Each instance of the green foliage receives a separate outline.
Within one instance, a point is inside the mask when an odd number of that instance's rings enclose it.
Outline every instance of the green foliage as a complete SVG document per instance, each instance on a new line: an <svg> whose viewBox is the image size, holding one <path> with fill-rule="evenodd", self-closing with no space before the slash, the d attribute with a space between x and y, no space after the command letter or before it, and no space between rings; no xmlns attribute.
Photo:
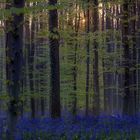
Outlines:
<svg viewBox="0 0 140 140"><path fill-rule="evenodd" d="M104 89L116 89L120 90L120 87L116 87L115 85L111 85L107 87L104 87L104 74L108 73L124 75L124 67L120 66L124 61L124 51L122 47L122 32L121 28L115 26L121 26L122 23L130 23L139 19L138 15L129 16L128 20L123 20L123 13L118 12L118 14L116 14L111 11L111 7L116 9L117 6L122 8L123 0L104 1L100 0L98 8L100 25L99 31L93 32L94 23L93 14L93 9L95 6L92 2L88 3L84 0L59 0L57 5L51 7L46 0L26 0L25 8L19 8L11 7L6 10L4 5L0 10L0 21L13 20L13 14L19 15L23 13L25 18L24 25L25 36L24 41L25 48L24 46L25 67L23 71L23 76L25 81L22 92L20 96L21 100L25 101L28 98L35 98L48 97L50 88L50 80L49 82L50 74L49 45L48 38L51 37L54 39L60 39L60 57L61 97L64 102L73 102L73 98L76 97L78 100L78 106L85 106L86 70L86 61L87 57L90 57L89 68L90 66L89 93L90 98L92 98L94 94L93 89L93 67L94 57L93 52L97 51L99 55L98 59L99 61L99 76L100 88L103 92ZM59 15L59 30L54 29L54 32L58 32L58 35L48 32L48 19L49 17L48 12L57 8ZM9 97L7 96L5 83L8 86L11 82L8 80L6 80L6 73L1 70L1 74L3 87L1 90L4 90L4 94L0 98L3 100L9 100ZM128 34L129 43L128 41L131 54L133 53L134 41L133 40L134 34ZM88 34L86 30L87 22L87 16L86 14L89 7L90 13L90 30ZM11 26L7 29L0 26L0 31L1 37L6 32L11 31ZM5 52L5 44L3 45L0 44L0 56L3 56ZM134 64L136 65L130 68L130 72L140 69L140 64ZM112 24L110 28L106 30L106 16ZM10 63L10 58L6 58L0 58L0 63L4 64L3 63L6 59L6 63ZM76 71L76 82L77 90L75 91L73 90L74 84L74 74ZM98 47L95 51L93 48L94 44L94 40L96 40L98 44ZM139 28L135 31L135 35L137 35L137 41L139 38L139 34L140 30ZM29 56L31 52L31 46L35 46L33 56ZM90 52L87 56L87 41L90 42L89 46ZM108 46L112 46L114 50L108 51ZM34 58L32 64L30 64L28 59L31 59ZM104 25L102 24L103 13L104 11ZM5 2L5 0L1 0L0 3ZM30 75L31 73L33 76L30 80ZM33 90L30 88L33 83ZM103 25L105 30L101 29ZM113 20L115 25L113 27ZM31 65L34 66L30 69ZM133 11L129 11L130 13Z"/></svg>

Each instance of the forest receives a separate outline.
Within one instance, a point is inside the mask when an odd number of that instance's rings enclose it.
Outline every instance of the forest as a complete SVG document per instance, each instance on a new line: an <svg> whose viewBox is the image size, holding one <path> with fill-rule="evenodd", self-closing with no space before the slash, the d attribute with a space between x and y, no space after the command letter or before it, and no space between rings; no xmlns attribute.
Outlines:
<svg viewBox="0 0 140 140"><path fill-rule="evenodd" d="M48 0L0 0L0 140L140 140L140 0Z"/></svg>

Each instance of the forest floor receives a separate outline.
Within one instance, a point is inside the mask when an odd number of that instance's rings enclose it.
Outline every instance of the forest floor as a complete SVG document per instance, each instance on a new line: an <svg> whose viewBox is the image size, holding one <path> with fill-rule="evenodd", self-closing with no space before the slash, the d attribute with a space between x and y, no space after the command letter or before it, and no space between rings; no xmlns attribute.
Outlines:
<svg viewBox="0 0 140 140"><path fill-rule="evenodd" d="M125 116L116 115L112 116L101 116L97 117L93 116L84 117L78 116L68 116L65 118L54 119L48 118L44 118L38 119L40 118L32 119L26 118L24 117L19 119L17 124L15 133L16 137L15 139L18 140L139 140L140 138L140 116ZM6 135L7 137L9 130L7 129L4 133L4 131L1 126L1 128L0 135L2 140L6 140Z"/></svg>

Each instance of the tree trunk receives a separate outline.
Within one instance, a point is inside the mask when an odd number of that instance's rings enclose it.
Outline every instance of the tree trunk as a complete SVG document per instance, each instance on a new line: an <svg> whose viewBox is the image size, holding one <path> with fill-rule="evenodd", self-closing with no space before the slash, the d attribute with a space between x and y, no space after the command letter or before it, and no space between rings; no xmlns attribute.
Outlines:
<svg viewBox="0 0 140 140"><path fill-rule="evenodd" d="M130 102L129 104L130 92L130 86L129 88L130 84L130 60L129 55L130 57L129 46L129 41L128 37L129 33L129 24L128 20L129 16L129 4L128 0L124 0L123 2L122 9L123 7L122 12L123 12L122 27L122 42L124 50L124 93L123 110L124 114L129 114L129 106Z"/></svg>
<svg viewBox="0 0 140 140"><path fill-rule="evenodd" d="M137 52L137 111L140 112L140 68L139 70L140 64L140 44L139 46L140 42L140 15L139 17L140 13L140 1L138 0L137 1L137 9L138 7L137 12L137 31L138 29L137 34L136 42Z"/></svg>
<svg viewBox="0 0 140 140"><path fill-rule="evenodd" d="M136 0L131 0L131 6L130 4L131 10L131 17L134 17L134 19L132 19L130 24L131 28L132 44L131 59L131 67L133 70L131 72L131 88L132 86L130 101L132 103L130 107L131 107L130 110L131 110L131 114L134 114L132 115L136 114L136 99L137 101L136 96L136 80L137 82L136 73L136 63L137 55L136 50L137 52L136 47Z"/></svg>
<svg viewBox="0 0 140 140"><path fill-rule="evenodd" d="M86 115L88 115L89 109L89 76L90 72L89 74L90 70L90 41L89 37L87 38L86 51L86 56L87 54L86 58L87 56L86 61ZM90 0L88 0L88 7L86 13L87 20L86 18L87 22L86 20L86 30L87 36L89 35L90 27L90 12L89 8L91 8L89 6L90 2L89 4Z"/></svg>
<svg viewBox="0 0 140 140"><path fill-rule="evenodd" d="M54 9L49 11L49 27L50 35L49 39L50 47L50 53L51 69L51 88L50 101L51 113L51 117L56 118L56 117L60 117L61 113L60 108L60 77L59 54L59 42L58 25L58 13L56 8L57 0L49 0L49 4L50 6L54 6Z"/></svg>
<svg viewBox="0 0 140 140"><path fill-rule="evenodd" d="M7 137L7 139L14 140L15 138L15 130L16 126L17 118L18 115L21 110L21 103L19 99L20 91L21 91L22 77L22 70L23 64L22 66L23 60L23 55L22 51L23 45L23 27L24 17L23 13L20 13L16 14L16 12L12 12L12 14L13 18L7 20L6 23L6 30L7 28L6 37L6 72L7 90L10 97L9 106L8 105L9 113L9 117L8 121L9 133ZM7 0L6 9L9 9L13 7L16 8L23 8L24 6L25 1L23 0L17 1L19 0L12 0L14 1Z"/></svg>
<svg viewBox="0 0 140 140"><path fill-rule="evenodd" d="M94 56L93 61L93 82L94 94L93 109L94 114L97 115L99 114L100 105L99 104L99 75L98 60L98 47L97 38L96 38L97 36L95 36L95 39L93 41L93 52ZM99 18L98 11L98 0L94 0L93 5L94 3L93 12L93 32L97 35L96 32L97 31L98 31Z"/></svg>
<svg viewBox="0 0 140 140"><path fill-rule="evenodd" d="M6 33L6 75L7 87L8 93L11 98L10 103L10 108L9 108L11 112L14 111L15 113L14 109L16 109L18 105L19 99L20 89L22 80L21 72L22 74L23 52L22 54L23 42L23 24L24 18L23 13L17 14L13 12L12 14L13 18L14 19L8 20L7 19L6 26L8 30ZM7 2L6 8L9 9L13 7L16 8L23 8L24 6L24 0L20 0L20 1L15 0L11 3Z"/></svg>
<svg viewBox="0 0 140 140"><path fill-rule="evenodd" d="M35 26L36 22L34 16L33 19L31 21L30 36L30 43L31 43L28 47L28 54L29 52L28 57L28 62L29 76L30 92L30 94L34 94L35 90L34 81L34 63L35 55L34 57L35 53L35 34L36 34L35 30ZM34 118L36 114L35 104L35 100L34 97L31 97L30 102L31 100L31 117Z"/></svg>

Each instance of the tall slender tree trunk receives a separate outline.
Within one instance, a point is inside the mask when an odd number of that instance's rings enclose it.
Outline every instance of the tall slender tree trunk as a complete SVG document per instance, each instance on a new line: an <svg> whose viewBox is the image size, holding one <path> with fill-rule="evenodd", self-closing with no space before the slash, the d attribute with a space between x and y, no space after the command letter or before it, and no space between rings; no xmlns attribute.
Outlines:
<svg viewBox="0 0 140 140"><path fill-rule="evenodd" d="M133 70L131 72L131 87L132 87L130 100L132 100L129 102L133 103L131 105L130 111L131 109L131 114L135 114L136 112L136 99L137 101L136 97L137 99L136 94L136 80L137 82L136 71L137 71L136 68L136 63L137 55L136 51L137 53L136 46L136 0L131 0L131 6L130 4L131 10L131 17L135 18L131 20L130 24L131 28L132 44L131 59L131 67Z"/></svg>
<svg viewBox="0 0 140 140"><path fill-rule="evenodd" d="M54 9L49 11L49 27L50 35L49 39L50 47L50 53L51 69L51 88L50 101L51 113L51 117L56 118L56 117L60 117L61 113L60 106L60 74L59 57L59 42L58 25L58 13L56 8L57 0L49 0L49 4L50 6L54 6Z"/></svg>
<svg viewBox="0 0 140 140"><path fill-rule="evenodd" d="M116 60L116 100L115 98L116 102L116 112L114 113L122 114L122 107L123 103L122 96L120 93L122 92L121 88L122 90L122 84L123 86L122 82L123 82L122 78L123 74L117 71L121 69L122 65L122 54L119 52L122 52L122 45L119 43L117 42L121 41L121 34L119 34L119 35L116 39L117 43L116 41L116 49L119 53L119 55ZM121 26L120 21L120 20L119 17L116 21L116 30L118 31L120 28L120 24ZM119 12L120 8L118 4L116 10L116 15L119 15Z"/></svg>
<svg viewBox="0 0 140 140"><path fill-rule="evenodd" d="M140 109L140 68L139 70L140 64L140 44L139 46L140 42L140 15L139 17L140 13L140 1L138 0L137 1L137 31L138 29L137 34L136 43L137 41L136 45L137 51L137 110L139 113Z"/></svg>
<svg viewBox="0 0 140 140"><path fill-rule="evenodd" d="M74 44L74 52L73 63L74 61L73 65L74 63L73 70L73 82L74 80L73 87L74 92L73 97L73 108L72 112L75 116L77 112L77 50L79 43L78 45L78 40L77 40L80 24L80 14L78 10L78 7L77 0L76 1L76 7L75 5L76 10L75 23L75 29L74 27L75 31L76 42Z"/></svg>
<svg viewBox="0 0 140 140"><path fill-rule="evenodd" d="M105 4L104 1L101 2L103 3L103 8L102 8L102 19L101 19L101 22L102 22L102 27L101 27L101 31L104 32L105 29L104 24L105 24L105 20L104 19L105 19ZM104 81L105 81L105 72L104 72L104 69L105 69L105 62L104 62L105 60L104 60L104 57L102 58L102 66L103 68L102 69L103 69L103 85L105 86ZM105 95L104 92L103 92L103 95L104 97L103 97L103 107L105 111ZM102 43L103 43L103 46L105 46L105 37L104 36L102 37L103 38L103 42ZM106 91L103 89L103 91ZM105 88L105 87L104 87Z"/></svg>
<svg viewBox="0 0 140 140"><path fill-rule="evenodd" d="M129 114L129 106L130 102L129 104L130 92L130 60L129 55L130 57L129 46L129 41L128 37L129 33L129 24L128 20L129 16L129 4L128 0L124 0L123 2L122 9L123 7L122 12L123 12L122 27L122 40L124 51L124 92L123 111L125 114Z"/></svg>
<svg viewBox="0 0 140 140"><path fill-rule="evenodd" d="M87 37L86 51L86 56L87 54L86 58L87 56L86 61L86 115L88 115L89 109L89 76L90 72L89 74L90 70L90 39L88 35L90 30L90 8L89 10L90 6L89 8L90 0L88 0L87 4L88 2L88 7L86 13L86 18L87 16L86 21L86 31L88 38Z"/></svg>
<svg viewBox="0 0 140 140"><path fill-rule="evenodd" d="M45 84L48 83L48 79L47 81L45 76L44 78L45 71L46 73L46 67L44 66L48 64L44 64L44 62L43 62L42 62L39 67L40 67L40 77L39 81L40 85L40 90L41 94L45 96L46 88ZM44 116L45 114L45 97L42 96L40 99L41 107L41 115ZM41 54L40 55L44 54L44 51L46 54L46 47L45 49L41 47L45 47L44 46L40 46L40 52ZM41 21L42 18L40 18L40 28L42 31L43 29L46 25ZM44 45L45 44L45 40L43 37L41 40L40 38L40 43L42 43ZM45 62L46 63L48 61Z"/></svg>
<svg viewBox="0 0 140 140"><path fill-rule="evenodd" d="M34 61L35 57L34 59L35 55L34 57L35 51L35 33L36 35L35 28L35 23L36 21L34 17L31 19L30 37L30 43L28 47L28 54L29 52L28 57L28 62L29 78L30 94L34 94L35 91L34 86ZM31 117L34 118L36 113L35 105L35 101L34 97L31 97L30 102L31 100Z"/></svg>
<svg viewBox="0 0 140 140"><path fill-rule="evenodd" d="M93 81L94 95L93 110L94 114L97 115L99 114L100 105L98 104L100 104L99 101L99 73L98 60L99 62L98 57L98 47L97 36L95 36L95 38L93 42L93 51L94 55L93 62ZM98 7L98 0L94 0L93 3L94 7L93 5L93 31L95 34L96 35L98 34L95 32L97 32L99 27L98 26L99 22Z"/></svg>

